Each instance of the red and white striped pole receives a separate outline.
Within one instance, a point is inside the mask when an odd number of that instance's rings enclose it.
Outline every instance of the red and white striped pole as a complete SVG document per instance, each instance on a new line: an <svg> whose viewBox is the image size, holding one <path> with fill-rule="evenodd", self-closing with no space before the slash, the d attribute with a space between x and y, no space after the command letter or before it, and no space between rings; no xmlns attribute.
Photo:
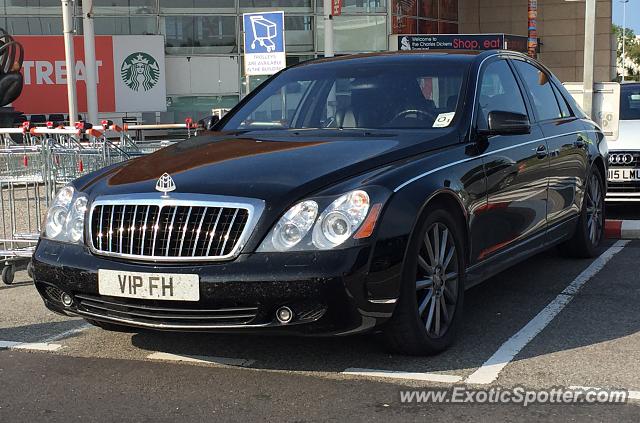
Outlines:
<svg viewBox="0 0 640 423"><path fill-rule="evenodd" d="M607 220L605 224L605 234L607 238L614 239L640 239L640 220Z"/></svg>

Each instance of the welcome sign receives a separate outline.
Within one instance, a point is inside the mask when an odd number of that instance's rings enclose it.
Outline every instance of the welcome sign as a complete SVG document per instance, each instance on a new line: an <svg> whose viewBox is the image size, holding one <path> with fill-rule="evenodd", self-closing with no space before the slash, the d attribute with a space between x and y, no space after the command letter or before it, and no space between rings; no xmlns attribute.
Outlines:
<svg viewBox="0 0 640 423"><path fill-rule="evenodd" d="M166 111L166 85L164 51L164 41L162 36L95 36L99 112L143 112ZM68 72L65 61L64 48L64 40L62 36L21 36L15 38L24 45L25 55L23 71L25 83L22 95L11 105L26 114L65 113L68 109L66 80ZM77 82L78 112L87 112L85 79L86 71L83 38L76 35L74 42L76 64L74 70Z"/></svg>

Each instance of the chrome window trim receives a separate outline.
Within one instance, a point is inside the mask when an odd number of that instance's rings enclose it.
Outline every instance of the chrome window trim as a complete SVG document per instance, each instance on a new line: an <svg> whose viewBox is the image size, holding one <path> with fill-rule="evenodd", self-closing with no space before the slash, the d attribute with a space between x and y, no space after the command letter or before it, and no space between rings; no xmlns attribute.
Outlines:
<svg viewBox="0 0 640 423"><path fill-rule="evenodd" d="M396 193L410 184L429 175L441 170L460 164L490 156L502 152L515 148L521 147L526 145L561 137L586 133L600 133L599 131L593 130L584 130L580 131L577 131L545 137L513 145L475 156L470 157L446 164L425 172L414 177L397 186L393 191Z"/></svg>
<svg viewBox="0 0 640 423"><path fill-rule="evenodd" d="M92 202L88 219L85 224L86 231L88 235L86 242L91 252L96 255L151 262L166 262L170 263L191 262L213 262L228 261L234 259L241 253L261 216L265 207L265 201L260 199L200 194L173 193L168 198L164 198L158 193L138 193L131 194L99 196ZM224 256L206 256L202 257L186 256L179 257L153 256L102 251L95 248L92 229L93 215L96 206L112 206L115 205L159 206L161 211L162 207L170 206L207 207L244 209L248 211L248 218L243 231L232 251Z"/></svg>
<svg viewBox="0 0 640 423"><path fill-rule="evenodd" d="M436 172L447 168L453 166L489 156L494 154L533 143L570 135L584 133L597 133L602 132L601 128L591 120L599 131L591 129L546 137L507 147L501 149L476 156L463 159L444 165L423 173L402 183L395 188L392 192L396 193L412 183ZM508 51L501 51L501 52L489 55L480 62L476 76L475 86L473 96L471 119L469 126L468 136L471 137L473 130L475 120L479 81L482 69L485 63L489 60L496 57L510 59L510 58L523 60L528 63L533 64L526 56Z"/></svg>

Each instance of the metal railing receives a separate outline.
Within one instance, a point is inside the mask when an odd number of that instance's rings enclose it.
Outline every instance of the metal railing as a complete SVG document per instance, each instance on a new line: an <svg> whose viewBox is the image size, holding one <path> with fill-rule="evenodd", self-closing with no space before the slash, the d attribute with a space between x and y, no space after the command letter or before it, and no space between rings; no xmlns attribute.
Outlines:
<svg viewBox="0 0 640 423"><path fill-rule="evenodd" d="M81 176L107 166L157 151L180 140L136 140L130 131L174 129L186 129L188 138L195 132L192 123L169 125L126 125L120 127L104 121L102 126L94 127L81 123L75 127L57 126L33 127L26 121L20 128L0 128L0 264L3 282L11 283L17 266L28 263L40 235L45 214L58 189Z"/></svg>

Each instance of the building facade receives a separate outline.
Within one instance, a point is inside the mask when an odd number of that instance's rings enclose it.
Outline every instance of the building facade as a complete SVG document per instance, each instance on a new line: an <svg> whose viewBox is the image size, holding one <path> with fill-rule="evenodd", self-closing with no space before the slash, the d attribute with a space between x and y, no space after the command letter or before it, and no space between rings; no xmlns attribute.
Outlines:
<svg viewBox="0 0 640 423"><path fill-rule="evenodd" d="M242 58L243 40L242 13L271 10L284 10L285 16L287 63L291 64L324 55L323 0L94 0L95 35L163 35L165 43L167 110L156 117L163 121L180 121L186 116L200 117L205 115L213 108L228 108L234 105L247 90L244 80ZM336 54L389 50L391 34L502 33L527 36L527 0L343 0L343 14L334 20ZM538 33L541 40L540 59L565 81L580 81L582 76L584 25L584 2L569 2L562 0L538 0ZM60 0L0 0L0 25L15 35L62 35ZM616 69L611 31L611 0L598 1L596 80L611 81ZM77 1L75 26L78 34L82 34L81 4ZM265 78L251 77L252 88Z"/></svg>

